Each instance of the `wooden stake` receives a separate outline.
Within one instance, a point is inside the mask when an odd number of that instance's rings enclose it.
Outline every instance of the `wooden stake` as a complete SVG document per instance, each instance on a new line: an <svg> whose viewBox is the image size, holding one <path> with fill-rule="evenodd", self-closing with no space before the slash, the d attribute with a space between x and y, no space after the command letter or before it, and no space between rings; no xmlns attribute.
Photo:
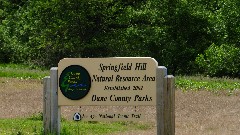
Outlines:
<svg viewBox="0 0 240 135"><path fill-rule="evenodd" d="M43 86L44 84L43 89L43 122L44 134L49 134L51 130L49 129L51 129L50 124L51 126L51 111L50 106L51 108L50 92L50 76L47 76L43 78Z"/></svg>
<svg viewBox="0 0 240 135"><path fill-rule="evenodd" d="M174 135L175 133L175 91L174 76L170 75L169 75L164 78L164 124L165 122L164 129L164 135Z"/></svg>
<svg viewBox="0 0 240 135"><path fill-rule="evenodd" d="M156 94L157 98L156 97L157 101L156 107L157 119L157 135L164 135L164 98L163 100L164 96L164 78L167 74L167 68L163 66L159 66L157 69L156 82L157 80L156 84L157 90Z"/></svg>
<svg viewBox="0 0 240 135"><path fill-rule="evenodd" d="M60 135L60 107L58 105L58 92L57 94L58 90L58 68L56 67L52 67L50 70L51 89L51 93L50 97L51 101L51 133Z"/></svg>

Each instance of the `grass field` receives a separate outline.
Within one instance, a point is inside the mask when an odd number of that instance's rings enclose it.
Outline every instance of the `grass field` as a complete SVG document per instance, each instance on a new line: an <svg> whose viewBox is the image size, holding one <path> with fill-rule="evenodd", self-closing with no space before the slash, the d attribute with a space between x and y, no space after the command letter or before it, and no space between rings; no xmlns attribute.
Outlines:
<svg viewBox="0 0 240 135"><path fill-rule="evenodd" d="M219 78L213 78L198 76L176 76L176 85L177 89L176 94L176 133L185 134L193 133L198 134L216 134L220 133L233 134L236 132L240 131L238 127L240 121L239 118L239 101L240 81L239 79ZM38 106L41 106L42 99L41 94L42 87L41 80L44 76L49 76L49 70L34 67L32 68L24 65L8 64L9 65L0 64L0 102L1 100L0 108L1 108L0 112L1 116L5 115L10 117L0 118L0 135L21 135L26 134L35 135L42 134L42 118L41 113L33 114L31 113L35 111L41 111ZM155 126L148 123L118 122L113 122L109 123L105 122L80 122L78 123L73 121L63 120L61 123L61 133L66 135L77 134L122 134L122 132L134 131L144 131L146 135L150 134L145 132L153 129ZM20 118L18 112L28 116Z"/></svg>
<svg viewBox="0 0 240 135"><path fill-rule="evenodd" d="M64 120L61 123L61 135L90 134L107 134L131 130L143 130L150 129L152 125L144 124L129 122L79 122ZM34 88L35 82L27 84L25 80L36 80L34 79L41 80L45 76L49 76L50 73L49 70L38 68L36 67L32 68L25 65L9 64L0 64L0 77L5 78L0 83L4 85L9 82L8 80L14 80L12 83L18 88L23 89L30 88L30 87ZM0 135L26 135L24 134L36 135L43 134L43 128L42 114L38 113L26 118L0 118ZM18 84L18 80L23 80L19 82L25 83L24 85ZM7 88L14 89L15 86ZM12 107L8 107L9 109ZM13 78L18 78L16 79Z"/></svg>
<svg viewBox="0 0 240 135"><path fill-rule="evenodd" d="M205 90L210 91L216 93L224 91L225 92L229 95L233 94L235 91L240 90L240 79L220 78L214 78L199 76L176 76L176 87L181 90L186 91L192 90L194 91ZM30 67L25 65L13 64L0 64L0 77L10 77L24 79L41 79L46 76L50 76L50 71L46 69L44 69L37 67Z"/></svg>
<svg viewBox="0 0 240 135"><path fill-rule="evenodd" d="M109 123L105 122L76 122L72 121L62 120L61 123L61 135L82 135L80 134L87 135L95 135L108 134L116 132L121 132L131 130L145 130L150 128L150 126L146 124L133 123L129 122L113 122ZM22 118L4 119L0 119L0 135L43 135L43 124L42 117L40 114L36 114L32 116L27 118Z"/></svg>
<svg viewBox="0 0 240 135"><path fill-rule="evenodd" d="M221 78L213 78L198 76L177 76L176 79L176 87L184 91L190 91L188 90L195 91L199 91L203 90L210 91L217 94L220 92L221 93L223 92L227 94L227 95L231 95L235 93L236 91L240 90L240 81L239 79Z"/></svg>
<svg viewBox="0 0 240 135"><path fill-rule="evenodd" d="M49 72L51 71L37 67L30 67L26 65L14 64L0 64L0 77L10 77L24 79L41 79L45 76L47 76L51 73Z"/></svg>

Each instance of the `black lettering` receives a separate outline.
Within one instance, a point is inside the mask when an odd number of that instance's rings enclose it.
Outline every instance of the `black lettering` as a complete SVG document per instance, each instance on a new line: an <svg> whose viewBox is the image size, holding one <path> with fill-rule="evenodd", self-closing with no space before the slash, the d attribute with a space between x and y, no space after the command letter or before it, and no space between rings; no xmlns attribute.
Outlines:
<svg viewBox="0 0 240 135"><path fill-rule="evenodd" d="M142 90L143 88L143 86L133 86L133 90Z"/></svg>
<svg viewBox="0 0 240 135"><path fill-rule="evenodd" d="M155 77L150 77L146 75L145 74L142 80L143 81L155 81Z"/></svg>
<svg viewBox="0 0 240 135"><path fill-rule="evenodd" d="M121 63L114 65L111 64L111 63L107 65L104 65L102 62L99 66L100 68L98 69L102 72L106 71L110 71L119 72L121 70L131 70L132 66L132 63L128 63L124 64L125 63Z"/></svg>
<svg viewBox="0 0 240 135"><path fill-rule="evenodd" d="M130 90L130 86L106 86L105 85L104 90Z"/></svg>
<svg viewBox="0 0 240 135"><path fill-rule="evenodd" d="M147 96L149 95L142 96L138 95L135 95L134 101L152 101L152 97Z"/></svg>
<svg viewBox="0 0 240 135"><path fill-rule="evenodd" d="M132 118L140 118L141 116L141 114L132 114Z"/></svg>
<svg viewBox="0 0 240 135"><path fill-rule="evenodd" d="M135 70L146 70L147 63L136 63Z"/></svg>
<svg viewBox="0 0 240 135"><path fill-rule="evenodd" d="M109 82L113 81L113 75L111 76L103 76L93 75L92 83L93 82L95 81L96 82Z"/></svg>
<svg viewBox="0 0 240 135"><path fill-rule="evenodd" d="M92 97L92 101L107 101L107 97L98 97L97 95L93 95Z"/></svg>
<svg viewBox="0 0 240 135"><path fill-rule="evenodd" d="M120 82L133 81L139 81L140 79L140 77L135 77L123 76L117 75L116 78L116 82Z"/></svg>
<svg viewBox="0 0 240 135"><path fill-rule="evenodd" d="M110 101L123 102L123 101L128 103L129 102L131 101L131 97L127 96L124 96L120 97L115 95L111 95L110 97Z"/></svg>

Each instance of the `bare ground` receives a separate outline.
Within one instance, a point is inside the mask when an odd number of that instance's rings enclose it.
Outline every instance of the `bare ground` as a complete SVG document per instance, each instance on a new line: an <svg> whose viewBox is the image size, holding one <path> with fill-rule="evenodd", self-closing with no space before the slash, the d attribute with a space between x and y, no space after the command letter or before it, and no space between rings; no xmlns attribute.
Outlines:
<svg viewBox="0 0 240 135"><path fill-rule="evenodd" d="M226 96L226 94L221 94L217 95L209 92L204 91L194 92L187 92L183 93L182 91L176 89L176 101L175 105L176 117L176 135L236 135L240 134L240 92L238 92L234 95L230 96ZM42 100L43 86L40 80L23 80L11 78L0 78L0 118L5 118L26 117L38 112L42 112ZM136 109L133 107L106 107L97 106L93 107L62 107L62 116L69 118L73 115L73 112L80 111L98 111L103 112L128 111L132 111ZM143 131L141 130L137 131L133 131L117 134L134 135L145 135L156 134L156 131L155 108L150 106L145 107L136 107L137 111L145 112L146 116L144 123L148 123L154 127L150 130Z"/></svg>

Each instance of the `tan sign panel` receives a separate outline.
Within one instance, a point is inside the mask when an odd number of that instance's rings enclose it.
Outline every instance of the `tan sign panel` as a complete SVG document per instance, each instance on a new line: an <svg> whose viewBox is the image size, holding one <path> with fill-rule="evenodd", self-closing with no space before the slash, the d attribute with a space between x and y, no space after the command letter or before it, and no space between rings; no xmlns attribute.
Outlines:
<svg viewBox="0 0 240 135"><path fill-rule="evenodd" d="M59 85L58 96L58 101L59 105L125 105L132 105L136 106L141 105L156 105L156 76L157 62L153 58L145 57L138 57L134 58L124 57L117 57L115 58L66 58L61 60L58 65L58 81Z"/></svg>

